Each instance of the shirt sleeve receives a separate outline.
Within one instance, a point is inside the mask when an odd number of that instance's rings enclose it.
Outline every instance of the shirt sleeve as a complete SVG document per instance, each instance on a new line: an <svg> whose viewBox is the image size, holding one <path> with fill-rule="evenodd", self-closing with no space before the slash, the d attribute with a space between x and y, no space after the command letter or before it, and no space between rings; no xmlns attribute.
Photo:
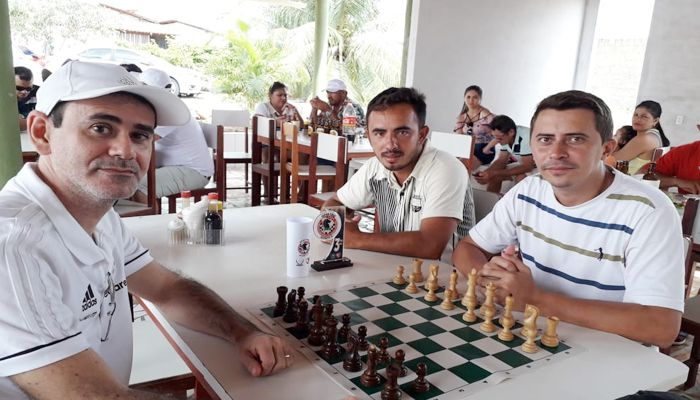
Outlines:
<svg viewBox="0 0 700 400"><path fill-rule="evenodd" d="M463 217L465 195L468 185L468 173L465 167L454 157L437 155L437 162L432 165L429 174L425 175L426 183L425 201L421 215L421 219L436 217L447 217L457 219L461 221Z"/></svg>
<svg viewBox="0 0 700 400"><path fill-rule="evenodd" d="M375 165L378 161L374 157L365 163L336 193L339 200L347 207L351 209L358 210L373 205L375 201L374 196L371 190L369 181L372 176L375 169Z"/></svg>
<svg viewBox="0 0 700 400"><path fill-rule="evenodd" d="M625 269L624 274L625 290L623 302L668 308L684 312L684 277L683 242L679 216L673 206L668 199L662 199L666 204L657 204L655 210L642 219L635 227L625 255Z"/></svg>
<svg viewBox="0 0 700 400"><path fill-rule="evenodd" d="M126 227L121 219L118 219L118 223L120 227L124 246L124 261L125 273L127 277L136 272L154 260L152 256L151 257L150 251L141 245L141 244Z"/></svg>
<svg viewBox="0 0 700 400"><path fill-rule="evenodd" d="M267 111L267 110L264 103L259 103L256 107L254 113L254 115L258 115L269 118L271 117Z"/></svg>
<svg viewBox="0 0 700 400"><path fill-rule="evenodd" d="M680 151L675 151L672 148L668 153L662 156L658 161L656 165L656 172L666 176L670 176L673 177L678 175L677 170L678 161L677 159L677 155Z"/></svg>
<svg viewBox="0 0 700 400"><path fill-rule="evenodd" d="M474 242L482 249L491 254L497 254L509 245L517 242L516 221L515 209L514 205L517 194L517 188L529 179L534 178L527 178L511 189L496 203L491 212L480 221L469 231L469 235Z"/></svg>
<svg viewBox="0 0 700 400"><path fill-rule="evenodd" d="M0 344L0 376L10 376L48 365L71 356L90 347L87 340L79 329L77 317L64 302L64 283L54 272L57 262L61 262L62 258L56 258L57 251L55 244L61 240L42 229L19 222L4 220L0 225L0 308L0 326L4 337Z"/></svg>

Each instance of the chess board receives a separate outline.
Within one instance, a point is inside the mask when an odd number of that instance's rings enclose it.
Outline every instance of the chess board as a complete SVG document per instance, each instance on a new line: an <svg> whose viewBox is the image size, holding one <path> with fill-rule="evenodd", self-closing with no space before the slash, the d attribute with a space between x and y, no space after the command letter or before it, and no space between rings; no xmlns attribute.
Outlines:
<svg viewBox="0 0 700 400"><path fill-rule="evenodd" d="M367 340L378 347L381 336L389 339L389 353L392 357L399 348L406 353L404 365L408 368L407 375L399 378L398 382L403 392L402 399L460 399L503 381L576 354L585 350L561 337L557 348L543 347L538 339L539 351L531 355L523 351L519 347L525 340L519 333L522 325L519 321L512 329L516 339L508 343L498 339L497 332L485 333L479 329L482 319L469 323L462 321L462 315L466 310L459 299L454 301L455 309L448 311L441 308L443 287L437 291L440 300L433 302L425 301L423 288L416 294L408 294L403 290L405 285L397 285L392 282L372 282L305 296L309 299L320 294L323 304L334 304L333 314L339 321L345 312L351 316L351 330L356 333L359 326L364 325L367 329ZM379 399L386 378L384 364L379 364L378 370L382 380L382 385L370 388L361 385L360 379L366 365L366 352L362 352L363 371L349 372L343 369L344 354L326 361L321 355L321 346L310 346L306 341L306 335L296 332L294 323L283 322L282 316L274 317L275 300L248 310L275 332L298 346L299 351L354 396L363 399ZM426 378L430 384L430 391L416 394L412 389L416 366L420 362L426 363L428 372ZM541 334L544 323L541 317L538 326Z"/></svg>

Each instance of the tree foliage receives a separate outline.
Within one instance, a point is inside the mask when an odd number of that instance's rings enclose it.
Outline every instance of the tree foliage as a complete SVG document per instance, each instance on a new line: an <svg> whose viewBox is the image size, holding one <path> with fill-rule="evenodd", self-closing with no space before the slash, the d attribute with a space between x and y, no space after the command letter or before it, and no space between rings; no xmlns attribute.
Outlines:
<svg viewBox="0 0 700 400"><path fill-rule="evenodd" d="M85 43L89 37L107 35L110 30L108 21L103 14L99 6L76 0L54 0L50 1L34 0L9 0L9 10L12 35L16 39L41 43L44 55L52 55L55 48L62 48L66 41L73 40Z"/></svg>

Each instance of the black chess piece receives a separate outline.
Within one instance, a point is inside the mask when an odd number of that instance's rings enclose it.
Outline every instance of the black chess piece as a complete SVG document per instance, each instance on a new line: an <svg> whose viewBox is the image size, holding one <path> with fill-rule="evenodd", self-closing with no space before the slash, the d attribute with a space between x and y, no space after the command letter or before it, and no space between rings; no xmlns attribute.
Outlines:
<svg viewBox="0 0 700 400"><path fill-rule="evenodd" d="M344 342L349 340L350 329L349 325L351 321L350 315L348 314L343 314L341 317L341 321L342 325L340 329L338 331L338 341L340 342Z"/></svg>
<svg viewBox="0 0 700 400"><path fill-rule="evenodd" d="M399 368L394 364L390 364L386 369L387 381L381 393L381 400L398 400L402 397L402 393L398 384L398 379L400 372Z"/></svg>
<svg viewBox="0 0 700 400"><path fill-rule="evenodd" d="M308 341L309 345L314 346L321 346L325 342L325 338L323 324L323 316L322 318L323 311L320 300L320 297L312 308L311 312L313 316L313 325L311 329L309 334Z"/></svg>
<svg viewBox="0 0 700 400"><path fill-rule="evenodd" d="M405 356L405 352L403 350L399 349L395 352L394 364L393 362L393 364L397 366L399 370L399 376L404 378L407 374L407 369L404 365Z"/></svg>
<svg viewBox="0 0 700 400"><path fill-rule="evenodd" d="M366 338L367 334L367 328L364 326L360 326L358 329L357 336L359 340L359 350L363 351L367 351L369 347L369 344Z"/></svg>
<svg viewBox="0 0 700 400"><path fill-rule="evenodd" d="M373 346L368 349L367 358L367 368L361 376L360 381L364 387L376 387L381 383L381 379L377 371L377 358L378 356L376 348L375 349Z"/></svg>
<svg viewBox="0 0 700 400"><path fill-rule="evenodd" d="M413 381L412 388L414 392L421 393L427 392L430 388L430 383L424 378L427 374L427 367L425 363L420 362L416 366L416 370L417 378Z"/></svg>
<svg viewBox="0 0 700 400"><path fill-rule="evenodd" d="M360 359L357 339L350 336L347 355L343 363L343 368L347 371L352 372L356 372L362 370L362 363Z"/></svg>
<svg viewBox="0 0 700 400"><path fill-rule="evenodd" d="M323 345L322 354L324 358L328 360L337 356L342 353L342 349L337 343L337 325L338 321L335 317L331 317L326 319L324 323L325 327L325 341Z"/></svg>
<svg viewBox="0 0 700 400"><path fill-rule="evenodd" d="M379 343L379 363L382 364L386 364L390 363L391 359L391 358L387 350L389 342L388 338L386 337L381 337Z"/></svg>
<svg viewBox="0 0 700 400"><path fill-rule="evenodd" d="M283 317L283 321L290 323L296 322L298 317L297 309L296 304L296 290L292 289L287 296L287 306Z"/></svg>
<svg viewBox="0 0 700 400"><path fill-rule="evenodd" d="M324 305L324 317L325 319L329 318L333 316L334 307L333 304L328 304Z"/></svg>
<svg viewBox="0 0 700 400"><path fill-rule="evenodd" d="M302 303L300 302L304 300L305 291L305 287L301 286L297 289L297 298L296 302L297 304Z"/></svg>
<svg viewBox="0 0 700 400"><path fill-rule="evenodd" d="M277 290L278 298L277 302L273 311L273 317L278 317L284 314L287 305L286 300L286 296L288 289L286 286L280 286L275 290Z"/></svg>
<svg viewBox="0 0 700 400"><path fill-rule="evenodd" d="M314 295L311 302L312 305L316 305L317 303L321 304L321 296L317 295ZM312 322L314 321L313 306L310 312L309 313L309 321Z"/></svg>
<svg viewBox="0 0 700 400"><path fill-rule="evenodd" d="M308 331L308 321L307 323L308 315L308 303L306 300L302 300L298 306L299 308L298 317L295 328L296 332L301 335L305 335Z"/></svg>

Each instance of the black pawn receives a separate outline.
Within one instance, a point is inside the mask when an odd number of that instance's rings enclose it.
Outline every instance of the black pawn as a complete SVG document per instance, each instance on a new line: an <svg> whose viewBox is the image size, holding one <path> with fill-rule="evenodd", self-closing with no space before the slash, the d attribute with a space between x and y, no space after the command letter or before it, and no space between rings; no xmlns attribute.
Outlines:
<svg viewBox="0 0 700 400"><path fill-rule="evenodd" d="M324 307L324 319L327 319L334 316L333 315L334 308L333 304L326 304Z"/></svg>
<svg viewBox="0 0 700 400"><path fill-rule="evenodd" d="M364 387L376 387L381 383L381 379L377 371L377 352L375 347L369 347L367 355L367 368L361 376L360 381Z"/></svg>
<svg viewBox="0 0 700 400"><path fill-rule="evenodd" d="M322 353L323 357L328 360L337 356L341 354L342 352L340 347L337 343L337 322L338 324L337 318L331 317L326 319L324 324L325 326L326 338L325 342L323 346Z"/></svg>
<svg viewBox="0 0 700 400"><path fill-rule="evenodd" d="M397 400L402 397L402 393L398 384L398 379L400 372L399 368L394 364L390 364L386 369L387 381L381 393L381 400Z"/></svg>
<svg viewBox="0 0 700 400"><path fill-rule="evenodd" d="M389 342L388 338L386 337L381 337L379 343L379 353L378 357L380 365L381 364L388 364L391 360L390 356L387 350Z"/></svg>
<svg viewBox="0 0 700 400"><path fill-rule="evenodd" d="M321 304L320 301L321 297L318 295L314 295L311 302L314 305L318 304L317 303ZM309 313L309 320L310 322L314 321L313 306L310 312Z"/></svg>
<svg viewBox="0 0 700 400"><path fill-rule="evenodd" d="M399 370L399 376L404 378L407 374L407 369L404 365L405 356L405 352L400 349L396 351L395 356L395 360L394 364Z"/></svg>
<svg viewBox="0 0 700 400"><path fill-rule="evenodd" d="M359 348L361 351L365 351L369 348L369 344L366 338L367 334L367 328L364 326L360 326L358 329L358 333L357 333L359 344Z"/></svg>
<svg viewBox="0 0 700 400"><path fill-rule="evenodd" d="M351 321L350 322L351 319L349 314L343 314L341 317L341 321L342 325L340 329L338 331L338 341L340 342L344 342L349 340L348 337L349 337L350 329L349 325Z"/></svg>
<svg viewBox="0 0 700 400"><path fill-rule="evenodd" d="M352 372L356 372L362 370L362 363L360 359L358 345L356 338L351 337L349 342L348 353L343 363L343 368L347 371Z"/></svg>
<svg viewBox="0 0 700 400"><path fill-rule="evenodd" d="M296 305L296 290L292 289L287 296L287 306L283 317L283 321L290 323L296 322L298 318L297 310Z"/></svg>
<svg viewBox="0 0 700 400"><path fill-rule="evenodd" d="M300 286L297 290L297 298L296 302L297 304L301 303L304 299L305 292L305 288L302 286Z"/></svg>
<svg viewBox="0 0 700 400"><path fill-rule="evenodd" d="M287 305L286 300L286 296L288 289L286 286L280 286L275 290L277 290L278 298L277 302L273 311L273 317L278 317L284 314Z"/></svg>
<svg viewBox="0 0 700 400"><path fill-rule="evenodd" d="M308 314L308 302L304 300L299 303L299 308L298 317L295 328L296 332L301 335L305 335L308 331L308 324L307 320Z"/></svg>
<svg viewBox="0 0 700 400"><path fill-rule="evenodd" d="M413 381L412 388L414 392L421 393L427 392L430 388L430 383L424 378L427 374L427 367L425 363L420 362L416 366L416 370L417 378Z"/></svg>

